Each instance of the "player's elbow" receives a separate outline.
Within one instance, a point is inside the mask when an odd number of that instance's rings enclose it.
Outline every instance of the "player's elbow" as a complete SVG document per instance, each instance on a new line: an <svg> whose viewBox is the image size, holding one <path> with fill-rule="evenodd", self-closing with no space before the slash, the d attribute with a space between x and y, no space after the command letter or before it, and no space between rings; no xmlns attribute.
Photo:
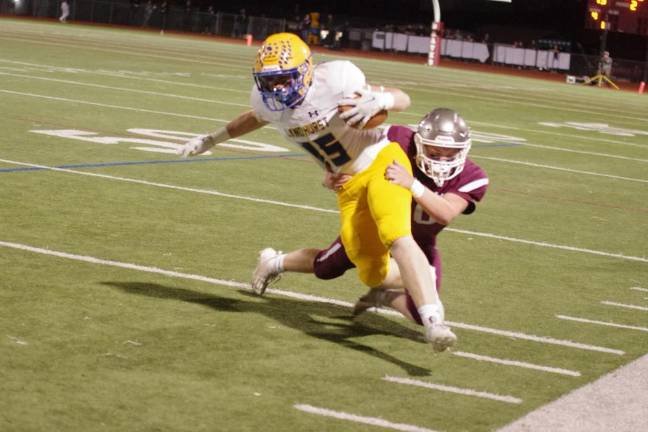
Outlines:
<svg viewBox="0 0 648 432"><path fill-rule="evenodd" d="M453 221L456 216L455 212L449 211L438 211L438 208L437 211L435 211L433 215L429 215L438 223L446 226L448 225Z"/></svg>

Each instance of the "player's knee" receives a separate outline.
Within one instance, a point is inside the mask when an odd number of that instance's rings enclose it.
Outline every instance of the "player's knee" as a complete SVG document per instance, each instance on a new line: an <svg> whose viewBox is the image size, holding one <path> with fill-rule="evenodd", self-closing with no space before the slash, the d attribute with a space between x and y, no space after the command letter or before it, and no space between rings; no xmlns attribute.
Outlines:
<svg viewBox="0 0 648 432"><path fill-rule="evenodd" d="M379 236L382 243L388 250L392 248L395 243L399 242L401 238L411 237L410 232L406 227L402 226L402 224L394 223L387 221L381 221L381 225L378 225Z"/></svg>
<svg viewBox="0 0 648 432"><path fill-rule="evenodd" d="M317 278L325 280L334 279L343 275L347 269L354 267L346 255L340 252L331 254L328 248L319 252L315 258L313 264L314 273Z"/></svg>
<svg viewBox="0 0 648 432"><path fill-rule="evenodd" d="M385 262L379 261L381 262L374 262L369 265L365 265L358 267L358 274L361 281L367 286L372 288L380 286L386 278L388 271L388 267Z"/></svg>
<svg viewBox="0 0 648 432"><path fill-rule="evenodd" d="M341 271L329 265L325 264L318 264L316 260L314 267L314 273L317 278L324 280L329 280L334 279L343 275L346 270L344 269Z"/></svg>

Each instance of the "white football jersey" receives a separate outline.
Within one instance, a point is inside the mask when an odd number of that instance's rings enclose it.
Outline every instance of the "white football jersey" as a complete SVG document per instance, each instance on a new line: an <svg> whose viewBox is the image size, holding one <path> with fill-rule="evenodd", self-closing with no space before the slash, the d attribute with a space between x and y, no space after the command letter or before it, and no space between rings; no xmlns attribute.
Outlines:
<svg viewBox="0 0 648 432"><path fill-rule="evenodd" d="M293 109L286 109L282 111L271 111L265 105L258 89L254 85L251 95L251 105L258 119L272 123L289 140L309 152L324 168L336 173L356 174L369 166L383 147L388 143L385 131L381 128L363 130L349 127L338 115L338 102L345 97L352 97L356 91L366 86L366 80L362 71L351 62L342 60L322 63L315 66L312 83L303 102Z"/></svg>

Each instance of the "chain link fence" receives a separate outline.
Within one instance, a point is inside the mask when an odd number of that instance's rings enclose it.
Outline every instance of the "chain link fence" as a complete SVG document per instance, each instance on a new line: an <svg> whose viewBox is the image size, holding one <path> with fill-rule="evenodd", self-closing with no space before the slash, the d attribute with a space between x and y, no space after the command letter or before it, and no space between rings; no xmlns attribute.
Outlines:
<svg viewBox="0 0 648 432"><path fill-rule="evenodd" d="M120 3L97 0L75 0L71 2L70 20L116 25L122 25L158 29L162 31L177 31L201 33L223 36L242 38L249 34L255 39L260 40L265 39L267 35L286 30L286 20L271 18L239 15L213 11L202 11L192 8L188 9L165 3L160 4L151 2L136 4ZM60 0L0 0L0 14L24 16L58 18L60 14Z"/></svg>

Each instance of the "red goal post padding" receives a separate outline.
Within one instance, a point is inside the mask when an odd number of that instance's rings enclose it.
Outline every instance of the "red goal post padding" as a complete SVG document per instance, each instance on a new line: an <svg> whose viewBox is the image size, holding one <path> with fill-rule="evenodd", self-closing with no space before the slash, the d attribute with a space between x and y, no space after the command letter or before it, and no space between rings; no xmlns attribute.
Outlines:
<svg viewBox="0 0 648 432"><path fill-rule="evenodd" d="M430 44L428 56L428 66L438 66L440 62L440 56L442 40L443 28L443 22L432 22L432 29L430 39Z"/></svg>

